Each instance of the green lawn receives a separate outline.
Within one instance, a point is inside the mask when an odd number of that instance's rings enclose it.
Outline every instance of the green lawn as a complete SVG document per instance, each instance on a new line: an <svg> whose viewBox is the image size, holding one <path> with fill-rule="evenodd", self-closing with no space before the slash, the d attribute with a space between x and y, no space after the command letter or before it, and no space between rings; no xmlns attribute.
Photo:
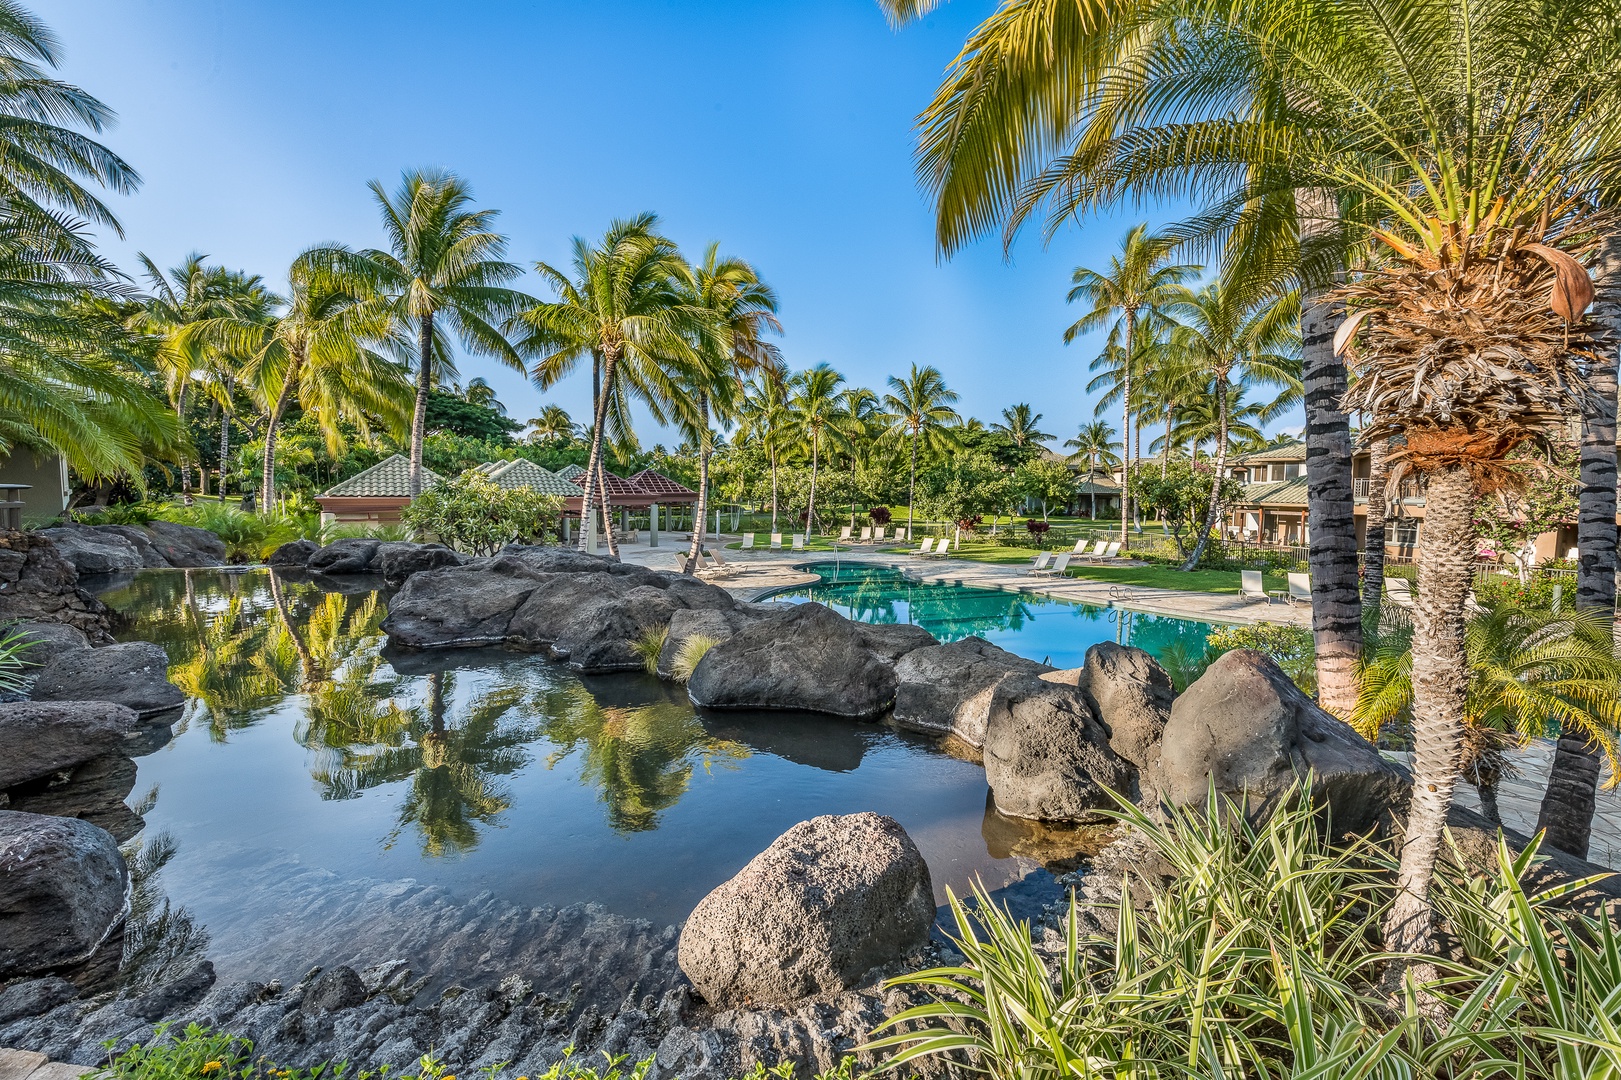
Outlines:
<svg viewBox="0 0 1621 1080"><path fill-rule="evenodd" d="M1070 576L1128 586L1225 594L1239 594L1240 574L1236 571L1199 570L1184 572L1177 569L1160 566L1124 567L1095 567L1071 565L1068 572ZM1265 574L1264 579L1267 590L1286 590L1288 586L1286 575Z"/></svg>

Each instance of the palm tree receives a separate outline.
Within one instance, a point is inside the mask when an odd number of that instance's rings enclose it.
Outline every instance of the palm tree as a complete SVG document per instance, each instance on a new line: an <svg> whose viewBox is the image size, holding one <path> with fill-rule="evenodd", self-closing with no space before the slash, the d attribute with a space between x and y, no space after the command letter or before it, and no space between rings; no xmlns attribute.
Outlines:
<svg viewBox="0 0 1621 1080"><path fill-rule="evenodd" d="M435 171L406 172L393 196L376 179L368 183L380 212L390 250L370 249L353 254L342 248L329 249L331 257L347 271L364 279L371 290L385 299L400 333L413 336L416 389L410 436L410 495L420 495L427 400L439 374L453 375L447 331L453 332L467 352L494 357L521 372L527 370L521 357L497 326L534 302L533 298L504 285L521 275L521 267L504 260L506 238L490 229L497 210L471 210L472 194L466 182L453 174Z"/></svg>
<svg viewBox="0 0 1621 1080"><path fill-rule="evenodd" d="M1130 229L1123 242L1121 253L1113 257L1106 273L1079 266L1074 272L1067 301L1087 304L1088 311L1065 331L1064 339L1067 344L1081 334L1108 326L1112 343L1119 346L1119 392L1122 408L1122 432L1132 432L1132 376L1143 333L1154 331L1163 320L1163 308L1178 298L1177 286L1199 270L1195 266L1171 262L1171 244L1164 238L1149 234L1145 224ZM1122 468L1122 501L1121 544L1127 543L1131 447L1127 446Z"/></svg>
<svg viewBox="0 0 1621 1080"><path fill-rule="evenodd" d="M811 455L812 469L806 527L809 533L816 530L815 502L821 451L826 443L842 444L845 440L841 397L837 389L845 380L824 361L807 370L795 374L790 381L791 393L788 402L789 421L795 440L808 449Z"/></svg>
<svg viewBox="0 0 1621 1080"><path fill-rule="evenodd" d="M188 349L191 340L226 354L249 357L241 379L266 414L260 498L260 511L270 513L275 499L275 465L280 421L293 401L318 421L330 451L337 452L344 442L343 420L368 435L376 418L393 429L403 428L411 391L402 371L373 348L398 344L388 304L366 296L369 283L343 271L329 246L300 253L290 269L288 297L275 299L273 308L238 307L223 315L190 323L181 331Z"/></svg>
<svg viewBox="0 0 1621 1080"><path fill-rule="evenodd" d="M528 421L528 425L536 436L548 444L573 438L576 433L577 427L566 410L556 404L550 404L543 409L541 415Z"/></svg>
<svg viewBox="0 0 1621 1080"><path fill-rule="evenodd" d="M1515 746L1543 736L1551 720L1596 745L1614 769L1621 761L1616 729L1621 728L1621 662L1615 655L1608 619L1589 608L1567 613L1534 611L1503 602L1469 620L1465 642L1469 678L1463 716L1466 733L1459 775L1476 784L1489 819L1500 825L1494 788L1502 767L1492 736L1501 733ZM1413 704L1413 657L1410 633L1396 632L1378 641L1365 664L1354 724L1370 741L1390 722L1411 717Z"/></svg>
<svg viewBox="0 0 1621 1080"><path fill-rule="evenodd" d="M1231 386L1261 385L1286 390L1274 405L1279 411L1298 400L1299 383L1298 294L1252 296L1245 293L1245 283L1220 278L1196 291L1186 290L1166 308L1177 324L1172 333L1173 345L1184 360L1183 370L1198 372L1207 382L1217 413L1214 469L1218 478L1224 475L1229 438L1228 406ZM1196 544L1181 568L1188 571L1197 566L1221 515L1219 482L1212 485L1205 521Z"/></svg>
<svg viewBox="0 0 1621 1080"><path fill-rule="evenodd" d="M482 377L476 377L470 380L462 392L463 399L469 403L487 408L501 415L506 415L506 408L498 399L495 389Z"/></svg>
<svg viewBox="0 0 1621 1080"><path fill-rule="evenodd" d="M791 427L787 380L779 373L768 373L754 381L747 393L739 416L738 439L754 440L765 452L770 467L772 488L771 507L771 531L778 532L779 488L779 464Z"/></svg>
<svg viewBox="0 0 1621 1080"><path fill-rule="evenodd" d="M716 244L711 244L691 274L689 306L698 317L692 339L697 363L686 365L677 378L690 398L696 398L698 425L686 433L697 438L699 463L699 496L695 511L696 522L685 567L688 574L698 565L702 544L703 526L708 510L710 460L714 445L710 414L727 423L735 419L745 387L744 380L757 372L769 378L779 371L780 351L763 337L767 332L782 332L776 317L777 298L750 264L735 258L721 258Z"/></svg>
<svg viewBox="0 0 1621 1080"><path fill-rule="evenodd" d="M1119 456L1114 451L1122 445L1114 440L1115 430L1100 418L1081 425L1076 437L1066 441L1064 446L1074 452L1070 455L1071 462L1081 457L1087 461L1089 483L1092 476L1098 472L1101 466L1119 463ZM1091 493L1091 518L1096 520L1096 491Z"/></svg>
<svg viewBox="0 0 1621 1080"><path fill-rule="evenodd" d="M1042 431L1036 426L1044 415L1033 411L1028 403L1021 403L1002 410L1002 420L991 424L990 429L1006 436L1019 449L1026 450L1052 438L1051 434Z"/></svg>
<svg viewBox="0 0 1621 1080"><path fill-rule="evenodd" d="M665 422L665 405L681 396L669 376L671 365L693 361L690 334L699 317L691 309L681 283L690 279L690 270L673 243L656 232L657 216L646 214L613 223L596 247L577 236L573 242L572 277L547 263L536 262L536 271L556 292L558 300L533 304L512 319L518 351L535 357L531 377L542 390L548 389L589 355L593 365L593 418L581 521L590 519L595 495L606 513L607 503L602 457L605 433L610 423L622 425L632 391L645 401L657 422ZM611 555L618 556L611 528L607 533ZM581 528L581 550L587 545L587 530Z"/></svg>
<svg viewBox="0 0 1621 1080"><path fill-rule="evenodd" d="M909 443L910 463L908 497L908 536L911 537L915 510L915 487L919 444L925 441L934 450L951 445L948 430L962 423L961 416L950 406L958 400L958 394L948 389L941 373L932 366L918 367L914 362L906 378L892 376L887 380L890 391L883 399L883 405L890 415L892 434L905 437Z"/></svg>

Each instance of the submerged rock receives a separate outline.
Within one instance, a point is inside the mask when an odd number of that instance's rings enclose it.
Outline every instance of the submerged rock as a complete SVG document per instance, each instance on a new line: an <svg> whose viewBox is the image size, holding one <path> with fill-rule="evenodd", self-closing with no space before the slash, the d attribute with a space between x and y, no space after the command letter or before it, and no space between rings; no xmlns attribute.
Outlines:
<svg viewBox="0 0 1621 1080"><path fill-rule="evenodd" d="M1099 811L1117 809L1111 790L1129 799L1134 795L1135 769L1111 750L1108 734L1077 687L1048 681L1033 673L1015 673L1000 681L991 693L983 753L987 779L998 810L1010 816L1047 821L1086 822L1104 820Z"/></svg>
<svg viewBox="0 0 1621 1080"><path fill-rule="evenodd" d="M185 694L167 680L167 655L161 646L147 642L127 642L99 648L59 654L44 666L34 684L30 697L36 701L104 701L124 705L143 717L179 707L185 703Z"/></svg>
<svg viewBox="0 0 1621 1080"><path fill-rule="evenodd" d="M932 735L952 735L976 749L983 747L992 697L996 687L1014 673L1037 674L1052 670L1046 666L1010 653L979 637L968 637L958 641L916 649L900 659L894 668L898 683L893 716L897 726Z"/></svg>
<svg viewBox="0 0 1621 1080"><path fill-rule="evenodd" d="M0 982L84 962L122 920L128 878L124 861L111 834L80 820L0 810Z"/></svg>
<svg viewBox="0 0 1621 1080"><path fill-rule="evenodd" d="M272 567L302 567L306 565L310 557L321 549L319 544L309 539L299 539L279 545L265 560L266 564Z"/></svg>
<svg viewBox="0 0 1621 1080"><path fill-rule="evenodd" d="M792 827L730 879L701 900L682 930L678 951L680 967L707 1001L721 1007L752 1003L779 1003L859 986L869 972L919 952L927 943L935 912L929 871L911 838L893 819L870 812L843 816L820 816Z"/></svg>
<svg viewBox="0 0 1621 1080"><path fill-rule="evenodd" d="M1242 804L1250 815L1263 818L1292 786L1310 778L1314 798L1328 808L1335 831L1362 833L1404 806L1411 789L1408 773L1385 760L1374 746L1341 721L1315 705L1266 654L1241 648L1222 655L1173 704L1149 778L1160 799L1177 807L1205 806L1210 786Z"/></svg>
<svg viewBox="0 0 1621 1080"><path fill-rule="evenodd" d="M894 703L898 683L895 672L896 660L913 650L935 644L935 639L919 626L875 627L853 622L817 603L782 605L780 612L751 623L748 634L737 635L711 648L699 662L687 686L692 702L706 708L781 709L804 710L854 718L873 718Z"/></svg>

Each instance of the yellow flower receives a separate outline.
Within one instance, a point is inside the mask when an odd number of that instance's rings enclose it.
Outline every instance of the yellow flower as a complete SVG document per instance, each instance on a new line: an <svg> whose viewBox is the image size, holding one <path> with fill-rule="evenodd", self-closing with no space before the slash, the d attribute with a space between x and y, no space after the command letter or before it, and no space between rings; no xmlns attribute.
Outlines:
<svg viewBox="0 0 1621 1080"><path fill-rule="evenodd" d="M219 1071L222 1067L222 1062L217 1060L212 1060L207 1062L202 1066L201 1071L204 1075Z"/></svg>

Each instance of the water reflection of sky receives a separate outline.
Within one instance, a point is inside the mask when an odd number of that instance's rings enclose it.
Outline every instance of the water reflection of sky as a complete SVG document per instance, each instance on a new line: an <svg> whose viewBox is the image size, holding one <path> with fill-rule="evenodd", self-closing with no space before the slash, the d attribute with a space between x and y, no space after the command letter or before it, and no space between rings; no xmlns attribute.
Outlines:
<svg viewBox="0 0 1621 1080"><path fill-rule="evenodd" d="M328 593L269 573L144 573L114 586L102 598L131 619L122 636L161 642L170 653L170 677L191 696L172 743L138 762L137 794L157 788L147 828L172 835L180 849L163 873L166 890L189 901L200 921L250 931L256 895L218 891L218 881L286 856L357 879L417 879L467 898L486 889L520 906L597 902L614 912L671 923L794 823L816 815L873 810L897 817L923 850L941 898L947 885L961 893L976 874L994 889L1031 871L1002 825L988 826L983 769L885 727L796 714L696 714L681 689L641 675L583 678L537 656L496 651L385 655L379 628L387 597L378 592Z"/></svg>
<svg viewBox="0 0 1621 1080"><path fill-rule="evenodd" d="M822 576L823 582L779 592L770 599L781 602L818 601L853 619L871 623L908 623L921 626L944 642L975 635L1017 654L1061 668L1079 667L1089 646L1108 639L1142 648L1174 667L1203 655L1210 624L1156 615L1101 608L1040 595L979 588L954 582L920 581L895 568L865 564L822 562L804 568Z"/></svg>

